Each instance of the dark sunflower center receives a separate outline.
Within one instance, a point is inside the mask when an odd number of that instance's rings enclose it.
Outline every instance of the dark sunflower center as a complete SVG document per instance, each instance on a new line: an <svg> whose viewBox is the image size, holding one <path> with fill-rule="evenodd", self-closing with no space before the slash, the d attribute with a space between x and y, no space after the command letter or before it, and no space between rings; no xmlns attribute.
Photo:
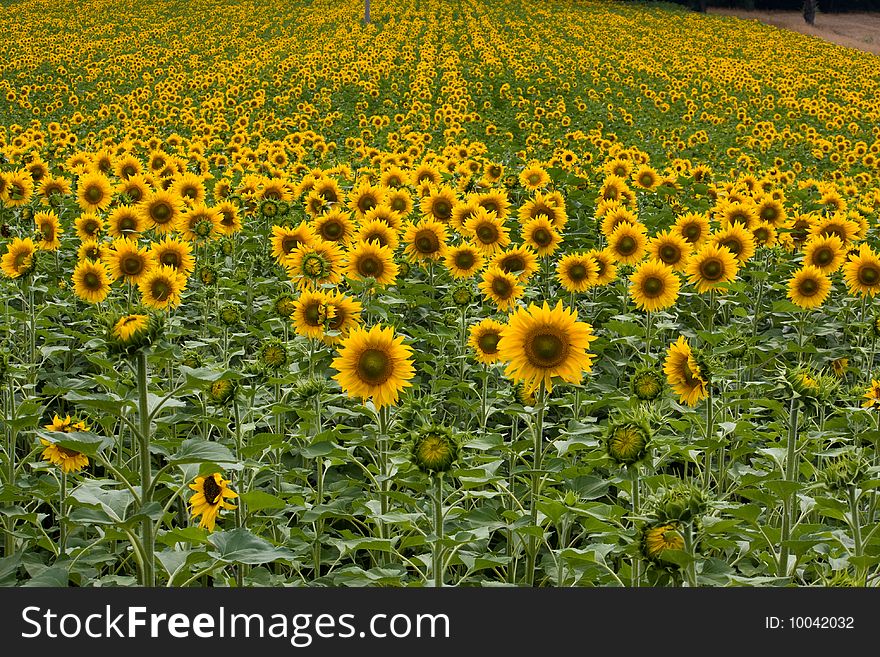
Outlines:
<svg viewBox="0 0 880 657"><path fill-rule="evenodd" d="M858 271L858 279L861 284L868 286L872 286L877 285L880 280L880 270L872 264L865 264L860 267Z"/></svg>
<svg viewBox="0 0 880 657"><path fill-rule="evenodd" d="M527 181L532 185L536 185L540 180L540 175L536 173L530 173L527 177Z"/></svg>
<svg viewBox="0 0 880 657"><path fill-rule="evenodd" d="M130 165L125 165L122 169L121 173L127 178L132 176L136 174L137 172L134 166Z"/></svg>
<svg viewBox="0 0 880 657"><path fill-rule="evenodd" d="M293 236L286 236L282 239L281 244L282 250L287 254L291 253L300 243L300 241L297 237Z"/></svg>
<svg viewBox="0 0 880 657"><path fill-rule="evenodd" d="M549 368L557 366L564 361L567 354L567 344L558 334L548 332L534 334L527 343L526 352L532 365L542 368Z"/></svg>
<svg viewBox="0 0 880 657"><path fill-rule="evenodd" d="M659 255L661 260L667 263L676 263L680 258L680 250L674 245L669 244L667 245L663 245L659 250Z"/></svg>
<svg viewBox="0 0 880 657"><path fill-rule="evenodd" d="M379 385L385 382L391 376L390 359L386 353L377 349L367 349L361 355L357 364L357 370L358 374L363 381L373 385Z"/></svg>
<svg viewBox="0 0 880 657"><path fill-rule="evenodd" d="M501 264L501 268L508 273L524 271L525 267L525 262L522 257L514 255L515 256L509 256L504 259Z"/></svg>
<svg viewBox="0 0 880 657"><path fill-rule="evenodd" d="M730 250L733 255L738 255L742 251L743 247L742 242L737 239L728 239L721 242L721 245L726 247Z"/></svg>
<svg viewBox="0 0 880 657"><path fill-rule="evenodd" d="M818 292L819 288L818 282L814 279L808 278L801 281L799 286L799 290L800 294L807 297L812 296Z"/></svg>
<svg viewBox="0 0 880 657"><path fill-rule="evenodd" d="M456 253L455 260L455 264L459 269L466 270L470 269L474 265L475 259L473 254L467 251Z"/></svg>
<svg viewBox="0 0 880 657"><path fill-rule="evenodd" d="M496 212L500 209L496 202L489 200L484 200L479 204L488 212Z"/></svg>
<svg viewBox="0 0 880 657"><path fill-rule="evenodd" d="M663 291L664 287L663 281L656 277L650 277L645 279L642 286L642 292L647 296L652 298L658 296Z"/></svg>
<svg viewBox="0 0 880 657"><path fill-rule="evenodd" d="M500 340L500 336L496 333L485 333L476 340L482 352L489 354L493 354L497 352L497 346Z"/></svg>
<svg viewBox="0 0 880 657"><path fill-rule="evenodd" d="M639 178L640 184L646 187L649 187L653 185L654 179L650 174L642 174Z"/></svg>
<svg viewBox="0 0 880 657"><path fill-rule="evenodd" d="M501 299L506 299L513 293L513 287L505 278L496 277L491 284L491 289L494 294Z"/></svg>
<svg viewBox="0 0 880 657"><path fill-rule="evenodd" d="M170 205L164 201L153 205L150 211L150 215L154 222L161 224L165 223L171 219L173 213Z"/></svg>
<svg viewBox="0 0 880 657"><path fill-rule="evenodd" d="M635 252L637 245L636 240L629 236L624 236L618 241L617 248L618 252L622 255L629 255Z"/></svg>
<svg viewBox="0 0 880 657"><path fill-rule="evenodd" d="M452 207L448 201L442 199L436 201L433 205L433 211L434 215L442 219L448 219L451 215L452 211Z"/></svg>
<svg viewBox="0 0 880 657"><path fill-rule="evenodd" d="M701 228L696 224L689 224L684 227L681 232L683 236L687 239L692 242L697 239L698 239L701 233Z"/></svg>
<svg viewBox="0 0 880 657"><path fill-rule="evenodd" d="M489 244L497 240L498 234L497 229L493 226L489 224L483 224L476 230L476 234L482 243Z"/></svg>
<svg viewBox="0 0 880 657"><path fill-rule="evenodd" d="M820 266L826 266L832 262L834 258L834 252L829 248L823 247L816 250L813 254L813 262Z"/></svg>
<svg viewBox="0 0 880 657"><path fill-rule="evenodd" d="M587 270L585 266L581 264L575 264L569 268L568 274L571 279L575 281L579 281L584 280L587 276Z"/></svg>
<svg viewBox="0 0 880 657"><path fill-rule="evenodd" d="M376 199L373 197L368 195L360 198L357 205L361 212L366 212L372 209L377 206Z"/></svg>
<svg viewBox="0 0 880 657"><path fill-rule="evenodd" d="M532 237L534 242L540 246L543 247L550 245L552 243L553 239L550 231L544 228L539 228L533 232Z"/></svg>
<svg viewBox="0 0 880 657"><path fill-rule="evenodd" d="M391 203L391 208L398 212L403 212L406 208L406 201L402 198L394 198Z"/></svg>
<svg viewBox="0 0 880 657"><path fill-rule="evenodd" d="M208 504L214 504L219 496L221 495L222 490L215 480L214 476L210 476L205 478L203 485L203 494Z"/></svg>
<svg viewBox="0 0 880 657"><path fill-rule="evenodd" d="M439 249L439 241L435 234L426 231L418 234L415 240L415 245L417 250L422 253L433 253Z"/></svg>
<svg viewBox="0 0 880 657"><path fill-rule="evenodd" d="M842 241L846 241L846 231L840 227L833 225L828 225L823 231L823 235L834 235L839 237Z"/></svg>
<svg viewBox="0 0 880 657"><path fill-rule="evenodd" d="M137 202L141 200L143 196L142 191L137 187L132 187L125 191L126 195L134 201Z"/></svg>
<svg viewBox="0 0 880 657"><path fill-rule="evenodd" d="M700 266L700 273L703 279L712 281L720 279L722 277L724 270L724 265L719 259L714 258L704 261Z"/></svg>
<svg viewBox="0 0 880 657"><path fill-rule="evenodd" d="M80 455L78 452L56 445L57 450L63 457L68 458L74 458Z"/></svg>
<svg viewBox="0 0 880 657"><path fill-rule="evenodd" d="M151 285L150 290L153 297L159 301L165 301L171 296L172 288L168 281L163 279L156 279Z"/></svg>
<svg viewBox="0 0 880 657"><path fill-rule="evenodd" d="M96 204L100 202L104 197L104 192L100 187L96 186L90 186L85 191L85 197L88 202L92 204Z"/></svg>
<svg viewBox="0 0 880 657"><path fill-rule="evenodd" d="M97 274L93 272L87 272L83 278L83 280L85 287L91 290L96 290L100 288L100 280Z"/></svg>
<svg viewBox="0 0 880 657"><path fill-rule="evenodd" d="M181 260L180 256L177 252L171 251L166 251L160 256L160 260L161 264L169 266L176 268L179 268L181 264Z"/></svg>
<svg viewBox="0 0 880 657"><path fill-rule="evenodd" d="M119 230L126 232L134 231L136 227L136 221L133 217L127 216L122 218L119 224Z"/></svg>
<svg viewBox="0 0 880 657"><path fill-rule="evenodd" d="M360 259L358 265L358 270L361 275L375 277L382 272L382 264L378 259L372 256L367 256Z"/></svg>
<svg viewBox="0 0 880 657"><path fill-rule="evenodd" d="M126 275L131 276L139 274L144 269L144 261L140 256L134 255L130 255L122 258L122 270Z"/></svg>
<svg viewBox="0 0 880 657"><path fill-rule="evenodd" d="M332 241L338 239L343 234L344 230L342 224L337 221L330 221L323 225L323 231L324 236Z"/></svg>
<svg viewBox="0 0 880 657"><path fill-rule="evenodd" d="M318 326L322 325L322 319L325 313L322 313L322 309L321 304L312 304L305 308L304 315L307 323L313 326Z"/></svg>

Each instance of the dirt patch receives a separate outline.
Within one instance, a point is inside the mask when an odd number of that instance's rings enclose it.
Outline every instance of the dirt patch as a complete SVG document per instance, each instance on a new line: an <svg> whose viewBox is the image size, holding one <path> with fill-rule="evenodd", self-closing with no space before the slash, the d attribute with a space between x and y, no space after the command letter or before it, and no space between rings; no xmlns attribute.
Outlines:
<svg viewBox="0 0 880 657"><path fill-rule="evenodd" d="M814 27L809 25L804 21L801 12L789 11L750 11L738 9L710 8L709 13L732 16L745 19L753 19L769 25L821 38L839 45L880 55L880 13L817 14Z"/></svg>

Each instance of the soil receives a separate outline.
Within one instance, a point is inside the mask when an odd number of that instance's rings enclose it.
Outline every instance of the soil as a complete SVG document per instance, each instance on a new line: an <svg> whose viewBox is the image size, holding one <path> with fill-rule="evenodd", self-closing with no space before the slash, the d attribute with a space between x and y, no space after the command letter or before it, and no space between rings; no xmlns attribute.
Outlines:
<svg viewBox="0 0 880 657"><path fill-rule="evenodd" d="M817 14L814 26L807 25L800 11L749 11L740 9L710 8L709 13L733 16L745 19L753 19L769 25L821 38L839 45L880 55L880 13Z"/></svg>

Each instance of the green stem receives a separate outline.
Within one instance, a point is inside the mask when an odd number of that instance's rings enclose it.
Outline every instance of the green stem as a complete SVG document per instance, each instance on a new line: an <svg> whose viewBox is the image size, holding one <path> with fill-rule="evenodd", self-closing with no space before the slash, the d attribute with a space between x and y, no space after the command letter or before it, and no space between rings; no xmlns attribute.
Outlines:
<svg viewBox="0 0 880 657"><path fill-rule="evenodd" d="M685 550L690 557L688 565L685 572L689 587L697 587L696 568L696 562L695 543L693 529L693 521L686 523L684 539L685 545Z"/></svg>
<svg viewBox="0 0 880 657"><path fill-rule="evenodd" d="M434 588L440 588L444 586L443 542L444 536L443 492L443 477L441 472L434 476L435 489L434 494L434 529L435 539L433 545L433 559L432 572L434 580Z"/></svg>
<svg viewBox="0 0 880 657"><path fill-rule="evenodd" d="M649 311L646 314L646 336L645 340L646 346L646 357L650 360L651 348L651 343L653 323L653 313Z"/></svg>
<svg viewBox="0 0 880 657"><path fill-rule="evenodd" d="M798 398L793 396L790 405L789 429L785 470L785 481L796 481L798 472L797 461L798 414L799 410ZM794 512L794 494L783 497L783 511L780 541L781 545L777 575L783 577L788 575L789 548L787 544L790 538Z"/></svg>
<svg viewBox="0 0 880 657"><path fill-rule="evenodd" d="M704 488L708 489L710 484L711 464L713 451L710 443L711 443L714 433L714 402L711 382L707 386L708 392L706 410L706 427L705 431L706 445L704 453Z"/></svg>
<svg viewBox="0 0 880 657"><path fill-rule="evenodd" d="M633 510L633 524L635 527L636 523L635 519L640 513L640 488L639 465L636 464L630 467L631 487L631 495ZM637 554L633 557L632 566L632 587L639 587L641 575L641 557Z"/></svg>
<svg viewBox="0 0 880 657"><path fill-rule="evenodd" d="M480 426L482 430L486 429L488 417L487 416L488 403L487 399L488 395L488 386L489 372L488 365L484 364L483 369L483 379L480 400L481 404L480 411Z"/></svg>
<svg viewBox="0 0 880 657"><path fill-rule="evenodd" d="M863 545L861 533L861 523L858 505L859 498L855 485L850 485L848 492L850 511L850 522L854 545L854 551L853 556L860 559L863 555ZM862 565L856 567L856 575L857 581L864 583L866 572Z"/></svg>
<svg viewBox="0 0 880 657"><path fill-rule="evenodd" d="M538 526L538 510L537 503L540 490L543 452L543 425L546 402L546 388L543 379L539 387L536 403L536 416L533 434L534 439L533 462L530 495L530 521L533 528ZM536 536L530 535L528 541L528 546L526 576L526 584L534 587L537 556L540 545Z"/></svg>
<svg viewBox="0 0 880 657"><path fill-rule="evenodd" d="M60 489L59 512L59 557L65 556L67 541L67 525L66 518L67 510L66 506L67 488L67 473L61 472Z"/></svg>
<svg viewBox="0 0 880 657"><path fill-rule="evenodd" d="M318 578L320 574L322 551L323 519L317 518L314 526L315 534L315 540L313 548L313 577ZM322 505L324 500L324 476L325 476L323 455L316 458L316 482L314 508L316 508ZM319 392L315 399L316 415L316 430L315 435L318 436L322 430L322 411L321 396Z"/></svg>
<svg viewBox="0 0 880 657"><path fill-rule="evenodd" d="M7 463L8 471L6 485L11 492L15 484L16 462L17 432L12 426L7 426ZM15 551L15 539L13 531L14 525L14 519L11 515L5 517L5 549L4 553L6 557L12 557ZM8 382L7 405L6 418L11 418L14 423L17 413L13 378L9 375ZM10 502L9 506L14 506L14 502Z"/></svg>
<svg viewBox="0 0 880 657"><path fill-rule="evenodd" d="M378 412L378 431L377 442L380 478L379 485L380 517L377 522L379 537L383 539L388 538L384 518L388 511L388 494L390 490L389 471L390 473L388 447L388 406L382 406ZM386 552L381 552L380 561L384 566Z"/></svg>
<svg viewBox="0 0 880 657"><path fill-rule="evenodd" d="M462 306L461 310L460 333L460 359L459 377L460 381L464 382L465 371L467 356L467 328L466 324L467 318L467 308Z"/></svg>
<svg viewBox="0 0 880 657"><path fill-rule="evenodd" d="M151 429L148 402L148 387L146 355L142 352L137 354L137 377L139 420L140 456L140 467L142 498L142 508L146 509L151 501L151 494L152 470L150 448ZM143 559L141 585L147 587L155 587L154 554L153 527L152 521L149 517L145 517L142 522L142 529L141 538L143 553Z"/></svg>

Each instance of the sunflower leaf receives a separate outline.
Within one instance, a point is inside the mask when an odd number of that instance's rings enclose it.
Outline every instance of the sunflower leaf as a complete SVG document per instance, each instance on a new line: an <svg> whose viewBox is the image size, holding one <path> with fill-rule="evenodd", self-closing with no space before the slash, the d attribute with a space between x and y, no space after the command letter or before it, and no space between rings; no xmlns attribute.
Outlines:
<svg viewBox="0 0 880 657"><path fill-rule="evenodd" d="M184 440L176 453L169 457L169 462L177 465L208 462L220 464L236 464L237 460L228 448L218 443L196 438Z"/></svg>
<svg viewBox="0 0 880 657"><path fill-rule="evenodd" d="M235 530L214 533L209 538L210 543L217 549L209 551L217 560L229 563L240 563L254 565L278 561L293 562L296 556L289 550L275 547L265 540L256 536L245 529L233 529Z"/></svg>

